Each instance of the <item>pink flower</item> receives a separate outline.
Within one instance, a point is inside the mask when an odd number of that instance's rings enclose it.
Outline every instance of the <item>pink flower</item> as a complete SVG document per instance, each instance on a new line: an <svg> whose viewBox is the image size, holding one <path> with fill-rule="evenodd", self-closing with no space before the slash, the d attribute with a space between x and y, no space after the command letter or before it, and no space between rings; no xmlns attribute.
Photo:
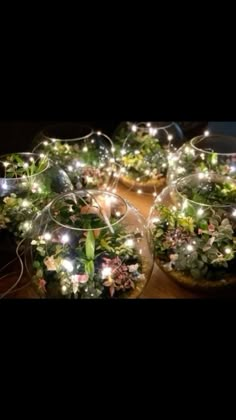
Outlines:
<svg viewBox="0 0 236 420"><path fill-rule="evenodd" d="M46 292L46 287L45 289L46 282L43 278L38 280L38 285L39 289L40 289L44 292Z"/></svg>
<svg viewBox="0 0 236 420"><path fill-rule="evenodd" d="M209 224L208 226L208 230L211 232L214 232L215 230L215 226L213 224Z"/></svg>
<svg viewBox="0 0 236 420"><path fill-rule="evenodd" d="M88 281L89 277L87 274L80 274L82 275L78 275L78 282L82 284L86 283Z"/></svg>

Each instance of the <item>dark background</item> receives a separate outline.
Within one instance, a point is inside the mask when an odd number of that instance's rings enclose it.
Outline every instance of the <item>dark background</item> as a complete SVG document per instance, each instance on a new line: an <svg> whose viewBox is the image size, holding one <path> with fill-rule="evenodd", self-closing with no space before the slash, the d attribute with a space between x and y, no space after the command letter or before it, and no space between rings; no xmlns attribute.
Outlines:
<svg viewBox="0 0 236 420"><path fill-rule="evenodd" d="M0 121L0 154L15 152L29 151L32 150L32 142L35 135L43 128L48 125L64 121L49 120L33 121L14 121ZM97 130L100 130L110 136L121 121L119 120L94 120L92 121L78 121L82 124L86 124ZM201 134L207 125L207 122L185 122L181 124L187 138L191 138L195 135Z"/></svg>

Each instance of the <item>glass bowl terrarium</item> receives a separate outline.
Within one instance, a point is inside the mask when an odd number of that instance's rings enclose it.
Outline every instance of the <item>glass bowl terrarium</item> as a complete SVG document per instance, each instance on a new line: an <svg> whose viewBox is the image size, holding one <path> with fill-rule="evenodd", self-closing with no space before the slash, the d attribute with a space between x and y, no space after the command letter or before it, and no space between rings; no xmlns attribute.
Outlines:
<svg viewBox="0 0 236 420"><path fill-rule="evenodd" d="M215 174L207 174L202 177L201 173L194 175L190 175L165 188L155 201L149 215L148 226L153 238L156 262L162 270L166 272L179 284L188 288L205 291L214 291L236 284L236 240L236 182L230 178Z"/></svg>
<svg viewBox="0 0 236 420"><path fill-rule="evenodd" d="M7 229L8 231L13 233L17 237L23 237L30 227L32 217L40 210L58 193L69 191L73 189L72 185L66 173L60 167L55 167L52 163L46 156L33 153L15 153L6 155L0 156L0 231Z"/></svg>
<svg viewBox="0 0 236 420"><path fill-rule="evenodd" d="M211 135L206 131L204 135L195 137L189 142L185 143L169 161L169 167L167 179L169 183L175 182L179 179L190 174L199 173L205 174L209 172L214 172L218 174L236 179L236 137L234 137L223 135Z"/></svg>
<svg viewBox="0 0 236 420"><path fill-rule="evenodd" d="M119 196L111 193L97 190L83 190L73 193L63 194L52 201L44 211L35 220L29 241L27 255L31 262L33 283L42 297L56 298L135 298L139 296L150 276L152 271L153 262L143 218L138 211Z"/></svg>
<svg viewBox="0 0 236 420"><path fill-rule="evenodd" d="M125 127L120 129L120 142L123 137L123 142L122 147L116 155L117 161L121 167L120 174L120 181L129 188L139 193L144 192L157 194L155 193L165 186L167 169L168 169L168 158L182 145L183 139L183 135L179 126L173 122L168 123L157 122L153 123L140 123L136 124L126 123ZM117 133L114 137L115 148L118 143L119 137Z"/></svg>
<svg viewBox="0 0 236 420"><path fill-rule="evenodd" d="M89 127L74 123L67 123L65 124L58 124L50 126L38 133L34 141L35 144L34 151L41 151L51 158L55 163L59 163L68 174L74 186L77 190L85 188L94 188L105 189L110 186L113 181L113 174L115 171L113 152L114 151L111 139L105 134L98 131L96 132Z"/></svg>

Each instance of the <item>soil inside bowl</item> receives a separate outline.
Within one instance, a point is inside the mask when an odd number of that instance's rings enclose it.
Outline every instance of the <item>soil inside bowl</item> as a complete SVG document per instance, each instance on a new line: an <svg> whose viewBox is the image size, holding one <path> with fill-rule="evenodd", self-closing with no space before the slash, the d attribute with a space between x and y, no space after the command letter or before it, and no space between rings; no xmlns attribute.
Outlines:
<svg viewBox="0 0 236 420"><path fill-rule="evenodd" d="M236 275L229 274L225 275L224 279L218 280L212 280L202 279L196 280L191 276L179 271L174 270L170 271L166 269L163 265L162 261L156 257L156 262L159 267L173 280L181 286L187 289L214 294L223 289L227 289L236 286Z"/></svg>

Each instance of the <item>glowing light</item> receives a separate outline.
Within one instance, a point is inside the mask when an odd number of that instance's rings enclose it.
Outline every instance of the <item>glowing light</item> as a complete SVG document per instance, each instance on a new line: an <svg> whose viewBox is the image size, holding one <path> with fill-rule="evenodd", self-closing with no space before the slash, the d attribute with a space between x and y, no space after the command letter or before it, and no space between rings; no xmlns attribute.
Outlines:
<svg viewBox="0 0 236 420"><path fill-rule="evenodd" d="M68 171L72 172L73 170L73 168L70 164L68 167Z"/></svg>
<svg viewBox="0 0 236 420"><path fill-rule="evenodd" d="M135 156L136 155L140 154L140 151L139 150L135 150L134 154L135 152Z"/></svg>
<svg viewBox="0 0 236 420"><path fill-rule="evenodd" d="M113 188L112 191L114 193L116 193L117 189L116 191L116 188Z"/></svg>
<svg viewBox="0 0 236 420"><path fill-rule="evenodd" d="M113 147L111 149L112 154L113 153L114 153L116 149Z"/></svg>
<svg viewBox="0 0 236 420"><path fill-rule="evenodd" d="M110 158L110 162L113 163L115 162L115 159L114 158Z"/></svg>
<svg viewBox="0 0 236 420"><path fill-rule="evenodd" d="M149 175L150 174L150 170L148 169L145 170L145 175Z"/></svg>
<svg viewBox="0 0 236 420"><path fill-rule="evenodd" d="M117 217L120 217L121 216L121 212L120 211L116 211L116 213L115 213Z"/></svg>
<svg viewBox="0 0 236 420"><path fill-rule="evenodd" d="M132 125L131 130L134 132L138 131L137 130L137 126L136 125Z"/></svg>
<svg viewBox="0 0 236 420"><path fill-rule="evenodd" d="M84 151L82 152L87 152L88 151L88 147L86 146L84 146L82 150Z"/></svg>
<svg viewBox="0 0 236 420"><path fill-rule="evenodd" d="M29 160L32 162L34 162L34 158L32 157L31 156Z"/></svg>
<svg viewBox="0 0 236 420"><path fill-rule="evenodd" d="M236 209L234 209L232 215L232 216L236 217Z"/></svg>
<svg viewBox="0 0 236 420"><path fill-rule="evenodd" d="M95 142L95 140L93 139L91 139L91 143L94 144Z"/></svg>
<svg viewBox="0 0 236 420"><path fill-rule="evenodd" d="M173 206L172 209L173 211L177 211L177 210L176 206Z"/></svg>
<svg viewBox="0 0 236 420"><path fill-rule="evenodd" d="M22 205L22 207L27 208L25 207L29 207L30 203L28 200L23 200Z"/></svg>
<svg viewBox="0 0 236 420"><path fill-rule="evenodd" d="M230 172L235 172L236 171L236 167L235 166L231 166L230 168Z"/></svg>
<svg viewBox="0 0 236 420"><path fill-rule="evenodd" d="M103 268L101 273L102 277L102 279L104 279L108 277L112 274L112 270L111 267L107 267Z"/></svg>
<svg viewBox="0 0 236 420"><path fill-rule="evenodd" d="M137 192L138 194L142 194L142 190L140 189L138 189Z"/></svg>
<svg viewBox="0 0 236 420"><path fill-rule="evenodd" d="M200 156L202 159L203 161L205 158L205 157L204 153L201 153Z"/></svg>
<svg viewBox="0 0 236 420"><path fill-rule="evenodd" d="M133 239L127 239L125 242L125 246L132 248L134 246L134 242Z"/></svg>
<svg viewBox="0 0 236 420"><path fill-rule="evenodd" d="M122 168L121 169L121 173L126 173L126 169L124 167Z"/></svg>
<svg viewBox="0 0 236 420"><path fill-rule="evenodd" d="M125 149L121 149L121 154L123 157L126 153L126 150Z"/></svg>
<svg viewBox="0 0 236 420"><path fill-rule="evenodd" d="M207 131L204 131L204 136L209 136L210 134L209 130L205 130Z"/></svg>
<svg viewBox="0 0 236 420"><path fill-rule="evenodd" d="M156 217L155 217L151 219L152 223L159 223L160 222L160 218Z"/></svg>
<svg viewBox="0 0 236 420"><path fill-rule="evenodd" d="M8 186L7 188L7 183L5 181L2 185L2 188L5 190L7 190Z"/></svg>
<svg viewBox="0 0 236 420"><path fill-rule="evenodd" d="M63 234L61 238L61 242L64 244L69 242L70 238L68 234Z"/></svg>
<svg viewBox="0 0 236 420"><path fill-rule="evenodd" d="M173 135L168 135L168 139L169 141L173 140Z"/></svg>
<svg viewBox="0 0 236 420"><path fill-rule="evenodd" d="M199 173L198 176L199 179L203 179L205 176L205 174L203 173Z"/></svg>
<svg viewBox="0 0 236 420"><path fill-rule="evenodd" d="M69 260L63 259L61 263L61 264L68 272L72 272L73 270L73 265L71 261Z"/></svg>
<svg viewBox="0 0 236 420"><path fill-rule="evenodd" d="M157 133L157 129L155 128L150 127L149 129L149 133L151 136L155 136Z"/></svg>
<svg viewBox="0 0 236 420"><path fill-rule="evenodd" d="M147 127L151 127L151 123L149 121L146 125Z"/></svg>
<svg viewBox="0 0 236 420"><path fill-rule="evenodd" d="M190 152L190 149L187 145L185 148L185 152L188 153Z"/></svg>
<svg viewBox="0 0 236 420"><path fill-rule="evenodd" d="M157 195L157 193L155 192L153 192L153 196L156 197Z"/></svg>
<svg viewBox="0 0 236 420"><path fill-rule="evenodd" d="M53 138L51 139L53 143L57 142L55 141L57 140Z"/></svg>
<svg viewBox="0 0 236 420"><path fill-rule="evenodd" d="M81 165L81 162L77 161L76 160L76 164L75 164L78 169Z"/></svg>
<svg viewBox="0 0 236 420"><path fill-rule="evenodd" d="M167 165L168 164L164 163L163 162L162 167L166 167Z"/></svg>
<svg viewBox="0 0 236 420"><path fill-rule="evenodd" d="M192 250L193 252L194 248L190 243L189 246L188 244L186 248L187 250L187 251L191 252Z"/></svg>
<svg viewBox="0 0 236 420"><path fill-rule="evenodd" d="M100 136L102 134L101 131L97 131L97 135Z"/></svg>
<svg viewBox="0 0 236 420"><path fill-rule="evenodd" d="M140 177L137 177L136 180L138 182L140 182Z"/></svg>
<svg viewBox="0 0 236 420"><path fill-rule="evenodd" d="M181 167L178 167L177 169L177 173L180 174L184 173L186 171L185 168Z"/></svg>
<svg viewBox="0 0 236 420"><path fill-rule="evenodd" d="M10 163L8 162L3 162L4 167L8 167Z"/></svg>
<svg viewBox="0 0 236 420"><path fill-rule="evenodd" d="M50 240L52 237L52 235L48 232L46 232L43 236L45 240Z"/></svg>
<svg viewBox="0 0 236 420"><path fill-rule="evenodd" d="M45 154L41 153L40 156L40 158L43 158L41 159L45 158ZM57 149L55 145L54 150L56 148Z"/></svg>
<svg viewBox="0 0 236 420"><path fill-rule="evenodd" d="M23 225L25 230L29 230L31 226L31 223L27 221L26 222L25 221Z"/></svg>
<svg viewBox="0 0 236 420"><path fill-rule="evenodd" d="M61 289L64 294L67 290L67 286L65 285L63 285Z"/></svg>
<svg viewBox="0 0 236 420"><path fill-rule="evenodd" d="M199 216L203 215L204 211L201 207L200 209L198 209L197 213Z"/></svg>
<svg viewBox="0 0 236 420"><path fill-rule="evenodd" d="M23 168L28 168L29 165L26 161L23 165Z"/></svg>
<svg viewBox="0 0 236 420"><path fill-rule="evenodd" d="M44 141L43 143L46 147L48 145L48 141Z"/></svg>
<svg viewBox="0 0 236 420"><path fill-rule="evenodd" d="M215 156L213 156L211 160L211 162L213 165L217 164L217 157Z"/></svg>
<svg viewBox="0 0 236 420"><path fill-rule="evenodd" d="M226 247L224 251L225 251L225 254L231 254L232 253L232 249L228 247Z"/></svg>

